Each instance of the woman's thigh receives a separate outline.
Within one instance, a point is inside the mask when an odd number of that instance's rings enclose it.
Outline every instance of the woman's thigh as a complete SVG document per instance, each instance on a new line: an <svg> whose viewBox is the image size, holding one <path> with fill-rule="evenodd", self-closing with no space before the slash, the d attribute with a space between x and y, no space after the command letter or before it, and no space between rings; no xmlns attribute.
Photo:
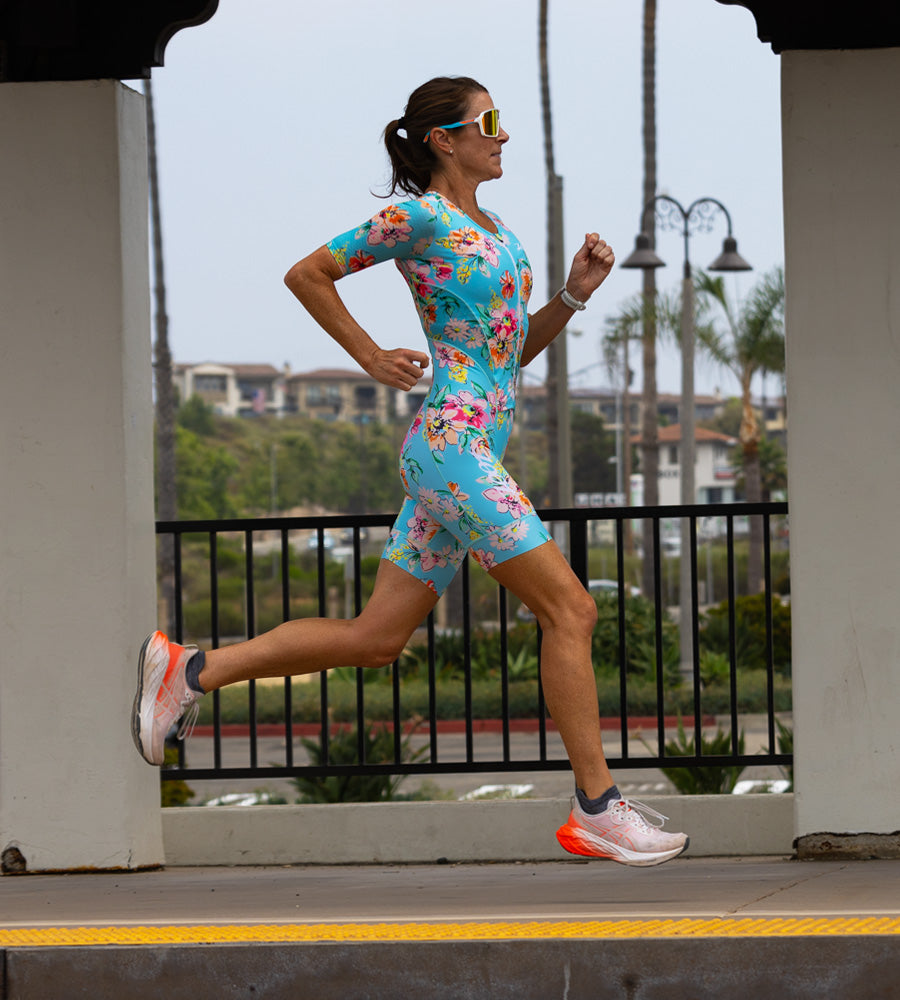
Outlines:
<svg viewBox="0 0 900 1000"><path fill-rule="evenodd" d="M453 577L467 550L487 571L514 557L544 544L551 537L526 496L504 467L499 452L505 444L506 434L473 433L452 442L429 435L427 424L408 436L400 462L408 497L393 529L385 557L421 578L433 580L439 594Z"/></svg>

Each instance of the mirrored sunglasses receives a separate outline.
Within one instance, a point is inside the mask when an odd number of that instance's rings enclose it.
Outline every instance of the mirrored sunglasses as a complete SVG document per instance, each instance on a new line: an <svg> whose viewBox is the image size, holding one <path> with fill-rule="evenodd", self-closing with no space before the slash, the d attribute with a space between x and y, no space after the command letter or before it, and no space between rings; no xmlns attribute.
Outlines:
<svg viewBox="0 0 900 1000"><path fill-rule="evenodd" d="M482 136L492 138L496 138L499 134L499 110L494 107L485 111L475 118L435 127L436 128L448 129L457 128L469 124L477 124ZM430 137L431 133L434 129L430 129L422 141L427 141Z"/></svg>

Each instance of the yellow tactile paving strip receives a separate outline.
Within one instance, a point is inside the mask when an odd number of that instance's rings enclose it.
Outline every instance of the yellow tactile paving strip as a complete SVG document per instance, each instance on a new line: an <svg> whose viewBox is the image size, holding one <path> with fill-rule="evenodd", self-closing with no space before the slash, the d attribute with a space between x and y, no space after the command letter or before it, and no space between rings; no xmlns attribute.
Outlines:
<svg viewBox="0 0 900 1000"><path fill-rule="evenodd" d="M836 936L900 935L900 917L864 917L860 918L790 918L662 919L587 921L352 923L155 926L59 927L29 927L0 929L0 948L117 945L145 945L243 943L392 942L463 940L500 940L574 938L642 938Z"/></svg>

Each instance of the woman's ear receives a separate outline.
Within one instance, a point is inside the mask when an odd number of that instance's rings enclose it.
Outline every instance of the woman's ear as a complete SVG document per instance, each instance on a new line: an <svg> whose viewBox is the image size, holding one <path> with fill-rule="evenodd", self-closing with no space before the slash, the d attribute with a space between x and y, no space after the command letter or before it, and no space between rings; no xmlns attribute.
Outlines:
<svg viewBox="0 0 900 1000"><path fill-rule="evenodd" d="M428 140L436 153L440 152L446 155L452 155L452 146L449 131L441 128L432 129Z"/></svg>

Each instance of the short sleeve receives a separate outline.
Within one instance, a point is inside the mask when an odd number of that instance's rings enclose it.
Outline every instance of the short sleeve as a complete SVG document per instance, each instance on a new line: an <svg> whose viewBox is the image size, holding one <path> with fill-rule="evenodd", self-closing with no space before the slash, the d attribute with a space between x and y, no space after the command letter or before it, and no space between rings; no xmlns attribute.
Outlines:
<svg viewBox="0 0 900 1000"><path fill-rule="evenodd" d="M421 256L434 240L435 222L434 208L425 200L411 200L384 208L371 219L353 230L349 230L329 241L326 247L344 274L358 271L387 260L397 260Z"/></svg>

